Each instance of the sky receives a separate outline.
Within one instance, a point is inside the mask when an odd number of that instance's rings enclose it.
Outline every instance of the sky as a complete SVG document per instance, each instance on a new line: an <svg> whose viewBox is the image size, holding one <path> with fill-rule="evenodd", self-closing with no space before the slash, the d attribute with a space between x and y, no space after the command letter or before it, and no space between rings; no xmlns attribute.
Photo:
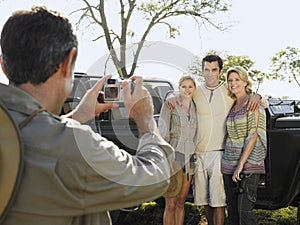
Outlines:
<svg viewBox="0 0 300 225"><path fill-rule="evenodd" d="M226 24L230 24L233 26L224 32L219 31L209 26L201 27L200 30L193 20L182 17L173 21L180 27L180 34L177 38L170 40L167 36L164 26L153 30L148 40L156 42L165 43L166 50L170 45L174 51L166 51L162 52L160 47L153 48L150 58L146 58L143 64L137 71L148 76L157 76L164 77L175 82L184 71L180 65L176 67L176 63L184 61L186 55L193 55L202 57L206 52L212 49L234 55L245 55L255 62L255 68L265 71L269 71L270 58L278 52L289 46L300 48L300 31L299 27L300 15L298 12L300 8L300 0L231 0L232 7L229 12L216 19ZM60 12L69 17L73 24L77 22L79 14L69 14L73 11L83 5L82 0L42 0L38 1L30 0L23 1L17 0L0 0L0 30L12 12L18 9L27 9L34 5L45 5ZM93 29L82 25L76 31L79 41L79 53L76 65L75 70L81 72L86 72L94 68L97 61L107 54L106 48L102 42L93 42L92 40L97 32ZM295 84L291 84L281 81L264 81L259 90L261 94L271 95L275 97L289 96L290 99L300 99L300 88ZM142 21L135 20L139 22L131 25L138 30L143 30ZM111 14L115 13L114 0L108 0L112 4L110 8ZM160 56L165 63L157 63L154 67L152 62L157 60ZM6 83L7 81L2 73L0 73L0 82ZM168 58L168 55L172 55L172 59Z"/></svg>

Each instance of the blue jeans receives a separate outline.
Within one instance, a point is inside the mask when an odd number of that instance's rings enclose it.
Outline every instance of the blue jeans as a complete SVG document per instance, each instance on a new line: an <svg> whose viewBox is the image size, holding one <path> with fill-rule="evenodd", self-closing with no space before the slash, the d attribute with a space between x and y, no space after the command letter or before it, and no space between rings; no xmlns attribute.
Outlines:
<svg viewBox="0 0 300 225"><path fill-rule="evenodd" d="M256 218L252 211L257 198L257 190L260 174L247 174L240 182L236 182L232 181L232 175L223 174L227 204L227 208L229 220L231 225L253 225L257 224Z"/></svg>

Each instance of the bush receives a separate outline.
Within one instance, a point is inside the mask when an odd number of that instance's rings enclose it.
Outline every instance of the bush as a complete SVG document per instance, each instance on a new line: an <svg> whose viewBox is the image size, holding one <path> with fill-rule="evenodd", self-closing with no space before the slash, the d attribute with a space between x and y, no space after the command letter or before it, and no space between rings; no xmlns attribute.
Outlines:
<svg viewBox="0 0 300 225"><path fill-rule="evenodd" d="M259 222L258 224L261 225L295 225L297 220L297 209L298 208L289 206L289 207L284 208L276 210L254 210L254 214L255 213L257 217Z"/></svg>
<svg viewBox="0 0 300 225"><path fill-rule="evenodd" d="M153 202L148 202L141 205L138 210L131 211L125 214L123 222L116 223L116 225L163 225L163 219L164 205ZM295 225L297 218L297 207L287 207L277 210L265 210L255 209L254 212L258 220L258 225ZM193 203L187 202L185 204L185 214L184 225L201 225L207 224L205 216L204 207L196 207ZM229 223L228 219L226 214L225 225L228 225Z"/></svg>

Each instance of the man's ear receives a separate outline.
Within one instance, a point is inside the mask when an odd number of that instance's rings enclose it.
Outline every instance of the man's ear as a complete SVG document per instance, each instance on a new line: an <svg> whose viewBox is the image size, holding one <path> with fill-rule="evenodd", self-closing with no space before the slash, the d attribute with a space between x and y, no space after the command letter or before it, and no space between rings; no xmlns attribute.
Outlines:
<svg viewBox="0 0 300 225"><path fill-rule="evenodd" d="M2 70L5 75L6 76L7 76L4 68L2 62L2 55L0 55L0 63Z"/></svg>
<svg viewBox="0 0 300 225"><path fill-rule="evenodd" d="M71 73L72 74L74 67L73 69L74 65L74 61L77 54L77 50L76 48L72 48L68 55L65 59L61 64L60 66L64 77L68 77Z"/></svg>

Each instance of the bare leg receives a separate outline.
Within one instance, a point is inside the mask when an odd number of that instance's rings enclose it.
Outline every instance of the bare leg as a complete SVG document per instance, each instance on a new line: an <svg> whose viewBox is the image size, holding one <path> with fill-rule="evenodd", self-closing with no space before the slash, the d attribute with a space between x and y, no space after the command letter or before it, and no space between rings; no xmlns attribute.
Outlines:
<svg viewBox="0 0 300 225"><path fill-rule="evenodd" d="M205 210L205 214L208 224L209 225L213 225L213 212L212 208L208 205L206 205L204 206Z"/></svg>
<svg viewBox="0 0 300 225"><path fill-rule="evenodd" d="M189 179L187 179L187 176L183 176L183 181L181 190L178 196L177 195L177 200L175 218L175 225L183 225L184 221L185 212L184 210L184 206L185 202L190 186L192 178L192 176L189 176Z"/></svg>
<svg viewBox="0 0 300 225"><path fill-rule="evenodd" d="M165 208L163 216L163 224L166 225L175 225L175 217L176 201L176 197L172 198L165 198Z"/></svg>
<svg viewBox="0 0 300 225"><path fill-rule="evenodd" d="M205 205L205 213L208 223L208 225L224 225L225 217L225 207L211 207L207 205Z"/></svg>
<svg viewBox="0 0 300 225"><path fill-rule="evenodd" d="M214 213L213 216L214 225L224 225L225 217L225 207L217 207L213 208Z"/></svg>

